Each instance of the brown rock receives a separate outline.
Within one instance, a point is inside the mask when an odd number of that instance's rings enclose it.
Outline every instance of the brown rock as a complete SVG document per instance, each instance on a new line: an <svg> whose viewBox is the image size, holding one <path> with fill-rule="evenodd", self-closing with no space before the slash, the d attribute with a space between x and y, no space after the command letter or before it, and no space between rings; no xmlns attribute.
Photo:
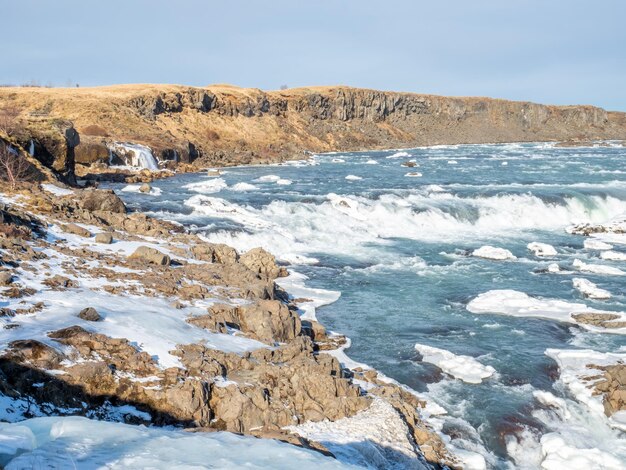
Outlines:
<svg viewBox="0 0 626 470"><path fill-rule="evenodd" d="M111 244L113 241L113 237L111 233L103 232L96 234L95 239L96 243L107 244Z"/></svg>
<svg viewBox="0 0 626 470"><path fill-rule="evenodd" d="M140 186L139 191L139 192L144 193L150 193L150 192L152 189L151 185L147 183L144 183Z"/></svg>
<svg viewBox="0 0 626 470"><path fill-rule="evenodd" d="M85 210L89 212L94 212L98 211L122 214L126 213L126 208L122 200L111 190L85 190L80 195L79 205Z"/></svg>
<svg viewBox="0 0 626 470"><path fill-rule="evenodd" d="M82 237L91 237L91 233L86 229L76 224L72 223L65 225L61 227L64 232L73 234L78 235Z"/></svg>
<svg viewBox="0 0 626 470"><path fill-rule="evenodd" d="M281 272L280 268L277 266L275 257L262 248L255 248L240 256L240 262L250 269L252 271L260 275L260 278L272 280L277 278Z"/></svg>
<svg viewBox="0 0 626 470"><path fill-rule="evenodd" d="M0 271L0 286L6 286L10 285L13 281L13 276L11 272L7 271Z"/></svg>
<svg viewBox="0 0 626 470"><path fill-rule="evenodd" d="M149 247L145 246L141 246L136 249L134 253L129 256L129 259L134 260L141 260L150 264L165 266L169 266L171 261L169 256L164 254L156 249Z"/></svg>
<svg viewBox="0 0 626 470"><path fill-rule="evenodd" d="M79 312L78 317L84 320L96 322L101 320L101 316L99 314L95 309L91 307L87 307Z"/></svg>

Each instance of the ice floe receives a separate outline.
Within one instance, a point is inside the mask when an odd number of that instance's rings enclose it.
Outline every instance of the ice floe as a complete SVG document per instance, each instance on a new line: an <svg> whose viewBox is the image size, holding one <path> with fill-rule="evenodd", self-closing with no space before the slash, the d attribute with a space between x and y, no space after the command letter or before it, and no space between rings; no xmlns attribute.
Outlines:
<svg viewBox="0 0 626 470"><path fill-rule="evenodd" d="M595 274L606 275L614 275L619 276L626 275L626 272L622 271L621 269L610 266L601 265L597 264L588 264L579 259L575 259L572 264L573 267L581 271Z"/></svg>
<svg viewBox="0 0 626 470"><path fill-rule="evenodd" d="M288 179L281 178L277 180L276 179L276 184L279 185L290 185L292 184L292 180Z"/></svg>
<svg viewBox="0 0 626 470"><path fill-rule="evenodd" d="M495 247L488 245L486 245L476 249L472 252L472 256L477 257L488 259L497 260L515 260L516 258L509 250L497 247Z"/></svg>
<svg viewBox="0 0 626 470"><path fill-rule="evenodd" d="M281 179L279 176L275 175L264 175L254 180L254 181L259 182L276 182Z"/></svg>
<svg viewBox="0 0 626 470"><path fill-rule="evenodd" d="M470 356L458 355L446 350L421 344L415 344L415 348L422 356L422 361L434 364L444 372L467 383L476 384L481 383L482 380L492 376L496 371L493 367L484 365L474 358Z"/></svg>
<svg viewBox="0 0 626 470"><path fill-rule="evenodd" d="M353 181L362 180L363 178L359 176L353 175L350 174L345 177L346 180L351 180Z"/></svg>
<svg viewBox="0 0 626 470"><path fill-rule="evenodd" d="M605 260L612 261L626 261L626 253L609 250L607 251L603 251L600 255L601 258Z"/></svg>
<svg viewBox="0 0 626 470"><path fill-rule="evenodd" d="M254 185L249 183L243 182L239 182L230 187L230 190L235 191L243 192L244 191L252 191L257 189L258 188Z"/></svg>
<svg viewBox="0 0 626 470"><path fill-rule="evenodd" d="M582 303L575 303L553 299L543 299L532 297L525 293L513 290L504 289L502 290L493 290L480 294L468 303L467 310L476 314L499 314L517 317L528 317L541 318L576 324L591 331L620 334L626 334L626 327L610 327L612 322L616 322L615 326L619 326L626 318L625 313L595 310ZM596 315L606 319L593 323L581 318L577 319L579 315L584 317Z"/></svg>
<svg viewBox="0 0 626 470"><path fill-rule="evenodd" d="M583 244L585 249L592 250L609 250L613 248L613 246L600 240L595 239L591 238L587 238L589 239L585 239Z"/></svg>
<svg viewBox="0 0 626 470"><path fill-rule="evenodd" d="M528 250L532 251L536 256L549 257L557 255L556 249L551 245L546 243L536 242L532 242L527 245Z"/></svg>
<svg viewBox="0 0 626 470"><path fill-rule="evenodd" d="M583 294L583 295L592 299L599 299L597 300L607 299L611 298L611 294L606 290L598 288L596 284L586 279L582 278L572 278L573 287Z"/></svg>

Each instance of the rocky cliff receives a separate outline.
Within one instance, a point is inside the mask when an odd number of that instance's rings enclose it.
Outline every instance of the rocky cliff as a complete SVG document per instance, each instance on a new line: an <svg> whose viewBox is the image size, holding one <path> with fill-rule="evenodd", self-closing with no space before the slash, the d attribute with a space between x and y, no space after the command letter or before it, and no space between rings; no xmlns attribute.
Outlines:
<svg viewBox="0 0 626 470"><path fill-rule="evenodd" d="M342 87L316 87L267 92L221 85L202 88L167 85L125 85L107 87L74 89L22 88L0 88L0 105L18 109L23 127L21 138L25 146L34 141L36 154L50 160L57 171L66 175L72 160L85 165L109 159L108 143L123 141L148 145L160 161L196 162L200 165L223 165L277 161L302 157L304 151L320 152L409 147L424 145L491 142L626 139L626 115L591 106L551 106L486 98L455 98ZM81 139L74 135L68 122L78 131Z"/></svg>

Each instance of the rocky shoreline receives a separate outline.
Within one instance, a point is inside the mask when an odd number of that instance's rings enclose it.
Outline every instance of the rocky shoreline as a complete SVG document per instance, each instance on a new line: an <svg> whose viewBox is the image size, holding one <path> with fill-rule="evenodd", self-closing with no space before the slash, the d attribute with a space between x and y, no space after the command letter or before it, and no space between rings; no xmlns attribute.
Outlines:
<svg viewBox="0 0 626 470"><path fill-rule="evenodd" d="M424 400L372 370L344 368L332 352L343 346L346 338L328 333L319 322L300 319L298 304L308 299L294 299L274 282L289 273L261 248L239 253L229 246L208 243L175 224L153 219L141 213L128 213L122 201L112 191L65 188L33 184L2 197L0 243L0 288L3 299L0 368L0 393L13 401L11 413L15 421L33 416L76 415L135 424L172 425L199 432L228 431L284 441L332 455L320 442L300 436L296 429L303 424L351 419L381 409L404 427L404 457L407 461L427 463L432 467L462 468L462 462L447 449L443 439L423 418ZM372 442L376 448L403 444L399 442Z"/></svg>

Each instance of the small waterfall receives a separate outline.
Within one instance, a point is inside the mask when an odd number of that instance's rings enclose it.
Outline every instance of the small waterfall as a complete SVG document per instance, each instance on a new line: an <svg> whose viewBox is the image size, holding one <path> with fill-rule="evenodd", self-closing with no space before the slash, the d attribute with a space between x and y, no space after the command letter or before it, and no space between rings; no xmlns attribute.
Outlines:
<svg viewBox="0 0 626 470"><path fill-rule="evenodd" d="M109 149L111 151L116 150L120 151L119 153L124 157L128 166L157 171L158 169L158 163L155 157L154 157L150 148L144 145L128 143L114 143ZM112 152L110 155L110 162L112 157Z"/></svg>
<svg viewBox="0 0 626 470"><path fill-rule="evenodd" d="M36 155L35 154L35 144L34 139L32 139L30 140L29 149L29 154L32 156Z"/></svg>

